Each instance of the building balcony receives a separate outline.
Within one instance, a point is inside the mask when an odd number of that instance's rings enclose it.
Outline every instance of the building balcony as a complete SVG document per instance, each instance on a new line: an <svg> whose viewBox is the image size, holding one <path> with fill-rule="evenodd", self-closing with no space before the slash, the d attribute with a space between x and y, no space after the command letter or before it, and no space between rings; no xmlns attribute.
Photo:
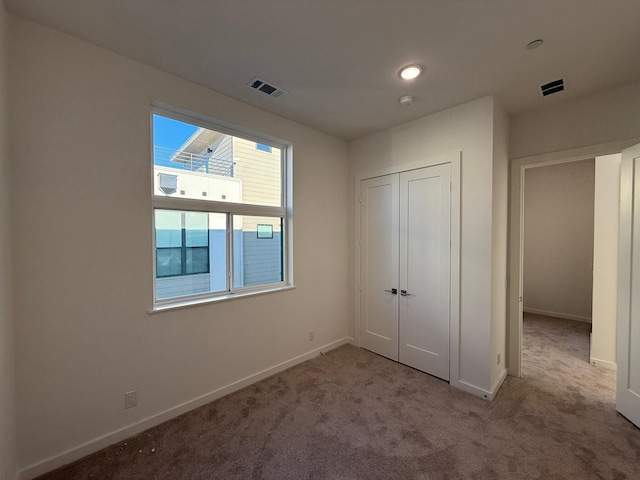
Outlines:
<svg viewBox="0 0 640 480"><path fill-rule="evenodd" d="M164 167L172 168L177 170L195 172L219 176L230 177L234 177L234 161L230 158L218 158L213 156L213 154L197 154L158 146L154 146L154 165Z"/></svg>

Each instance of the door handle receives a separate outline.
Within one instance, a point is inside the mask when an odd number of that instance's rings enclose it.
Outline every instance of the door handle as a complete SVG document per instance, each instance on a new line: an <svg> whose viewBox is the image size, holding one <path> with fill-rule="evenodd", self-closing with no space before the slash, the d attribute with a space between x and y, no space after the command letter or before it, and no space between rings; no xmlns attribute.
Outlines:
<svg viewBox="0 0 640 480"><path fill-rule="evenodd" d="M401 296L412 296L412 294L407 293L407 291L405 290L401 290Z"/></svg>
<svg viewBox="0 0 640 480"><path fill-rule="evenodd" d="M395 288L391 288L393 289L385 289L385 292L388 292L394 294L394 295L397 294L397 289Z"/></svg>

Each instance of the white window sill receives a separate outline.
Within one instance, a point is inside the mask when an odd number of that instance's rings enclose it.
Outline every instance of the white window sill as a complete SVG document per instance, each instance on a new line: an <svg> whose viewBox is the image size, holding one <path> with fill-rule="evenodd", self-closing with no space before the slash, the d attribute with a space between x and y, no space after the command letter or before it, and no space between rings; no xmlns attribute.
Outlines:
<svg viewBox="0 0 640 480"><path fill-rule="evenodd" d="M179 309L187 308L207 304L215 303L219 302L244 298L295 289L295 285L286 285L277 287L251 291L246 291L214 296L194 298L179 300L172 302L159 304L148 310L149 315Z"/></svg>

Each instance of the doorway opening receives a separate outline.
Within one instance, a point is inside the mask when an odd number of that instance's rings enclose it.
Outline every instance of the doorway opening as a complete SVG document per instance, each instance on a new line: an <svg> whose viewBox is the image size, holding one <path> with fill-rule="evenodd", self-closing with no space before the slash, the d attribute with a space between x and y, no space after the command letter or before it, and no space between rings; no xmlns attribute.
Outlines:
<svg viewBox="0 0 640 480"><path fill-rule="evenodd" d="M542 356L550 360L552 365L565 365L572 362L582 362L588 365L590 358L590 338L592 330L594 226L595 158L525 168L523 195L523 214L524 224L522 244L523 254L523 362L523 375L536 371L534 366L545 363L531 357Z"/></svg>
<svg viewBox="0 0 640 480"><path fill-rule="evenodd" d="M617 257L620 163L620 154L610 154L623 149L617 145L604 145L563 153L542 155L513 160L511 166L509 301L508 340L508 374L519 378L522 374L523 330L523 315L526 308L530 313L562 317L574 320L587 320L592 317L593 340L590 344L588 362L615 370L616 337ZM532 172L545 178L545 167L551 167L547 172L570 170L573 163L586 165L595 158L595 182L594 205L592 213L592 247L583 247L581 256L572 251L556 260L565 267L571 257L581 259L589 268L590 258L585 259L585 248L593 253L593 276L583 272L580 286L572 285L574 297L582 298L581 306L575 304L569 309L559 306L566 298L556 296L550 304L538 303L534 294L533 303L525 304L524 272L525 268L525 194L525 178ZM558 283L558 278L554 277L541 288L549 290L550 285L561 291L567 289L558 287L561 283L575 282L571 279ZM592 294L591 309L585 298ZM557 228L566 232L565 225L561 223ZM547 205L547 210L556 208L552 201L551 206ZM566 188L564 194L571 194L570 189ZM529 240L529 245L541 239ZM571 218L568 223L575 223L576 219Z"/></svg>

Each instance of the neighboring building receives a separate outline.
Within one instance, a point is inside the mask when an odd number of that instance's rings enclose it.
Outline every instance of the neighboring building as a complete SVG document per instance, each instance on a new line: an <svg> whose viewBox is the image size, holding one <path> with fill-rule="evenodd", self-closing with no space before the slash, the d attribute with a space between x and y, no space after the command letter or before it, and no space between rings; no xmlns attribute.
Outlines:
<svg viewBox="0 0 640 480"><path fill-rule="evenodd" d="M272 206L281 204L281 151L277 148L200 127L179 149L173 150L154 145L154 194L162 196L178 196L182 198ZM156 300L227 290L228 268L226 264L226 215L217 213L187 212L156 209ZM275 283L282 281L282 230L279 218L234 216L233 220L235 288Z"/></svg>

